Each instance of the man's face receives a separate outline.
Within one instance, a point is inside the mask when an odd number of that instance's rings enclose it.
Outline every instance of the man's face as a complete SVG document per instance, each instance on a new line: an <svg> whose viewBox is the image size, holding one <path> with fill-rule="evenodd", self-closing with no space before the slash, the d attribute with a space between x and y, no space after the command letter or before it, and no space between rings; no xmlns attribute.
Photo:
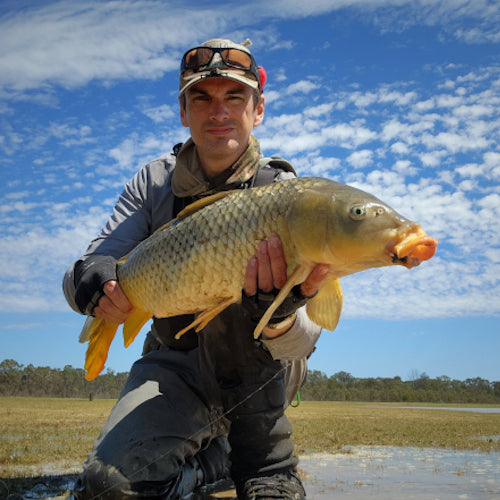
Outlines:
<svg viewBox="0 0 500 500"><path fill-rule="evenodd" d="M200 160L208 175L215 175L223 171L235 162L247 148L253 127L257 126L262 122L264 115L264 98L255 108L253 98L253 90L248 86L241 83L224 78L209 78L198 83L189 88L185 94L186 102L185 109L181 106L181 122L185 127L189 127L193 141L196 145Z"/></svg>

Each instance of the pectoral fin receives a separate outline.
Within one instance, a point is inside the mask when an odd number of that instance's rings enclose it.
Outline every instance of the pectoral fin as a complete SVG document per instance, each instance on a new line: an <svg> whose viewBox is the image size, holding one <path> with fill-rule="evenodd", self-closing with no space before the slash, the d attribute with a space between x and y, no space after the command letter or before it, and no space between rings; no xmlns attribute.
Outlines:
<svg viewBox="0 0 500 500"><path fill-rule="evenodd" d="M301 265L291 274L288 280L260 320L254 331L254 338L258 338L264 328L269 322L274 312L284 300L290 292L294 286L304 281L312 270L312 265Z"/></svg>
<svg viewBox="0 0 500 500"><path fill-rule="evenodd" d="M237 299L233 297L224 300L215 306L200 313L192 323L185 328L179 331L175 336L176 339L178 339L191 328L195 328L196 332L198 332L201 330L214 318L230 305L237 302Z"/></svg>
<svg viewBox="0 0 500 500"><path fill-rule="evenodd" d="M129 347L147 321L148 321L152 318L152 314L144 311L140 309L135 309L128 317L124 324L123 328L123 332L124 344L125 348Z"/></svg>
<svg viewBox="0 0 500 500"><path fill-rule="evenodd" d="M308 301L306 308L307 313L310 319L319 326L331 331L335 329L340 318L343 302L343 294L338 279L331 279L326 281L315 296Z"/></svg>
<svg viewBox="0 0 500 500"><path fill-rule="evenodd" d="M109 323L100 318L94 318L87 333L87 338L90 339L86 354L85 363L85 369L87 372L85 376L86 380L92 380L96 378L102 370L106 361L110 345L115 335L118 325L116 324Z"/></svg>

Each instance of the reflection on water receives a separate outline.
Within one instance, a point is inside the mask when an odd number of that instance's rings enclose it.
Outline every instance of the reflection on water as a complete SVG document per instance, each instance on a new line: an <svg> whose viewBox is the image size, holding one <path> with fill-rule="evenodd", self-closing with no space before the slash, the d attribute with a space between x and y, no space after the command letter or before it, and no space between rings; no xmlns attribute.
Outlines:
<svg viewBox="0 0 500 500"><path fill-rule="evenodd" d="M305 485L309 500L353 499L408 500L446 500L450 499L469 500L500 500L500 453L482 453L470 451L457 451L434 448L360 447L351 447L338 454L315 454L302 457L299 466Z"/></svg>

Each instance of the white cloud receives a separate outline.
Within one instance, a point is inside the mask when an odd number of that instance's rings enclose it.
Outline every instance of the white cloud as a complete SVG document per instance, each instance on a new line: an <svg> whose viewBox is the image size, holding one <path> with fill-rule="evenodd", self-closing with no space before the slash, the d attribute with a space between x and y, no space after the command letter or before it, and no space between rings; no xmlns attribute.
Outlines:
<svg viewBox="0 0 500 500"><path fill-rule="evenodd" d="M407 155L410 151L408 145L400 141L398 141L390 145L390 149L394 154L403 155Z"/></svg>
<svg viewBox="0 0 500 500"><path fill-rule="evenodd" d="M160 123L165 122L174 118L177 118L178 114L178 108L176 105L175 107L165 104L155 107L146 107L142 109L143 113L156 123Z"/></svg>
<svg viewBox="0 0 500 500"><path fill-rule="evenodd" d="M312 82L308 80L304 80L291 84L284 90L287 95L293 95L298 93L307 94L319 88L319 85Z"/></svg>
<svg viewBox="0 0 500 500"><path fill-rule="evenodd" d="M303 113L306 117L311 118L318 118L324 115L330 115L334 107L334 103L323 103L316 106L310 107L305 109Z"/></svg>
<svg viewBox="0 0 500 500"><path fill-rule="evenodd" d="M3 17L0 21L0 86L10 92L39 88L47 84L54 84L69 88L80 86L94 79L104 82L108 80L139 78L159 78L165 71L177 69L182 48L194 42L194 36L198 37L212 29L222 28L223 24L216 11L209 9L185 10L157 1L139 0L141 1L107 2L89 1L83 9L79 3L62 1L22 10ZM188 23L191 29L184 29Z"/></svg>
<svg viewBox="0 0 500 500"><path fill-rule="evenodd" d="M480 176L495 180L500 180L500 153L490 151L483 154L483 163L469 163L456 169L459 174L463 177L476 177Z"/></svg>
<svg viewBox="0 0 500 500"><path fill-rule="evenodd" d="M372 162L373 151L364 149L366 150L356 151L350 154L347 158L347 162L351 165L356 168L362 168L371 164Z"/></svg>

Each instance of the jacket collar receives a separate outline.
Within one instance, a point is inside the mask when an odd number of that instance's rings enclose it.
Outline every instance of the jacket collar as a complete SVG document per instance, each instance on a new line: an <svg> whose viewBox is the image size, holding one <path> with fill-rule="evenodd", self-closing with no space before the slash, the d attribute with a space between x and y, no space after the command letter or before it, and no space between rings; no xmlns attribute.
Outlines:
<svg viewBox="0 0 500 500"><path fill-rule="evenodd" d="M199 197L208 195L223 190L233 189L238 187L252 177L258 169L261 156L259 143L255 137L251 136L249 146L236 162L223 172L217 176L209 179L202 170L198 155L196 146L191 138L182 147L177 156L176 165L173 171L171 184L173 193L178 197Z"/></svg>

